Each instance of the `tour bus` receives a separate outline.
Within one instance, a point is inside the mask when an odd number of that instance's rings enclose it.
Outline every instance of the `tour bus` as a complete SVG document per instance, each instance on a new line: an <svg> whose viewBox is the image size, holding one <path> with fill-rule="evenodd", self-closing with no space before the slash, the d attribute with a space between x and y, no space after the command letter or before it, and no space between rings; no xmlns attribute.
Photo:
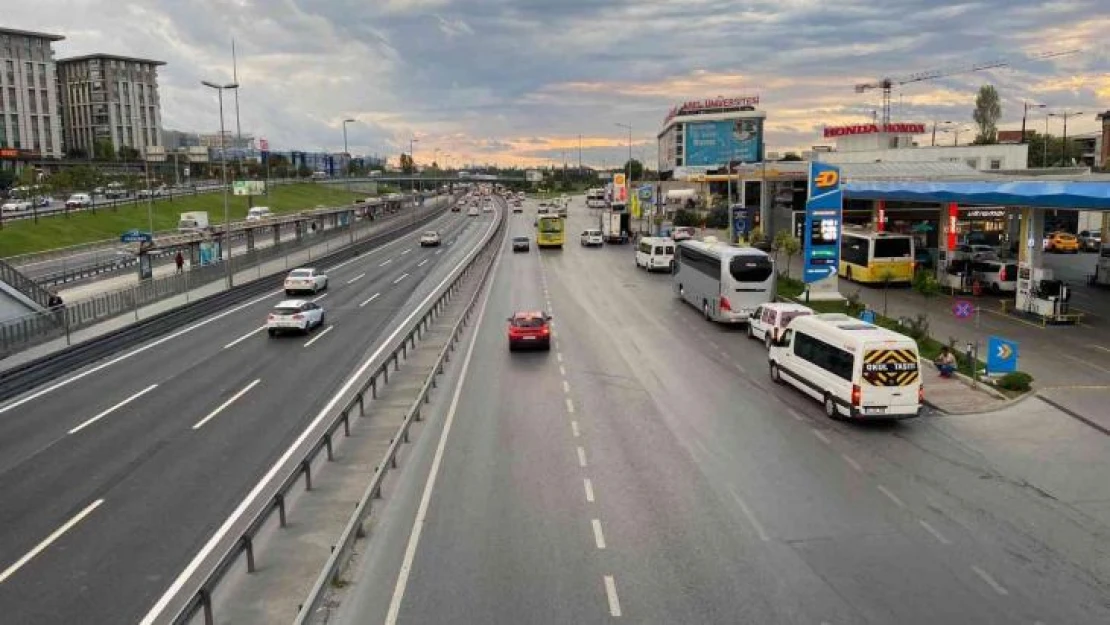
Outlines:
<svg viewBox="0 0 1110 625"><path fill-rule="evenodd" d="M771 379L778 383L786 382L822 403L827 416L836 419L846 416L853 419L899 419L917 417L924 400L918 346L912 338L840 313L799 316L791 321L779 339L773 342L768 356Z"/></svg>
<svg viewBox="0 0 1110 625"><path fill-rule="evenodd" d="M595 188L587 190L586 203L588 208L606 208L605 193L605 188Z"/></svg>
<svg viewBox="0 0 1110 625"><path fill-rule="evenodd" d="M701 311L707 320L728 323L747 323L752 312L761 305L775 300L776 274L773 261L768 254L755 248L733 246L720 242L714 237L705 237L704 241L686 240L678 243L676 247L674 281L677 296Z"/></svg>
<svg viewBox="0 0 1110 625"><path fill-rule="evenodd" d="M914 274L915 258L913 238L909 235L883 232L876 232L858 228L844 227L841 234L841 250L838 275L849 280L864 283L881 283L885 282L908 283L912 281Z"/></svg>
<svg viewBox="0 0 1110 625"><path fill-rule="evenodd" d="M562 248L565 240L565 228L564 219L554 214L542 214L537 217L536 222L536 245L541 248L550 247L555 247Z"/></svg>
<svg viewBox="0 0 1110 625"><path fill-rule="evenodd" d="M642 267L650 272L660 270L669 272L673 270L674 260L675 243L672 239L661 237L643 237L640 241L635 254L635 262L637 267Z"/></svg>

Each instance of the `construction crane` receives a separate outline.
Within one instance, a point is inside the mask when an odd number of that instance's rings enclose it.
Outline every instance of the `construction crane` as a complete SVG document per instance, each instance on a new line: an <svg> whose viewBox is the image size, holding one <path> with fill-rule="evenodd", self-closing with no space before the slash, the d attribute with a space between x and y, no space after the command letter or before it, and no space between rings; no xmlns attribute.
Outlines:
<svg viewBox="0 0 1110 625"><path fill-rule="evenodd" d="M855 85L855 93L862 93L874 89L882 89L882 123L881 130L885 132L890 123L891 101L891 95L893 87L955 75L1008 66L1012 63L1006 60L997 60L960 67L924 71L911 74L901 77L889 77L880 79L876 82L859 84ZM1046 52L1030 55L1026 58L1035 60L1065 56L1078 53L1077 49L1073 50Z"/></svg>

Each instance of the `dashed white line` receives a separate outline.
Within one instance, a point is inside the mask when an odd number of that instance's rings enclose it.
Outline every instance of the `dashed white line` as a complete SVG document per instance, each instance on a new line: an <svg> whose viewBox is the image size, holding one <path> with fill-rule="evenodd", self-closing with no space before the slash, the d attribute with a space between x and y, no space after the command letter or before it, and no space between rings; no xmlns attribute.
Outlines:
<svg viewBox="0 0 1110 625"><path fill-rule="evenodd" d="M583 447L579 446L576 448L578 458L579 466L584 468L587 467L587 461L585 451Z"/></svg>
<svg viewBox="0 0 1110 625"><path fill-rule="evenodd" d="M388 265L393 262L393 259L388 259L379 265L379 267L384 267Z"/></svg>
<svg viewBox="0 0 1110 625"><path fill-rule="evenodd" d="M321 331L314 337L302 345L307 348L313 345L317 341L330 332L335 326L329 325Z"/></svg>
<svg viewBox="0 0 1110 625"><path fill-rule="evenodd" d="M559 367L560 375L565 377L566 375L566 371L564 366L563 365L559 365Z"/></svg>
<svg viewBox="0 0 1110 625"><path fill-rule="evenodd" d="M401 254L402 256L407 254L411 252L412 251L412 247L401 252Z"/></svg>
<svg viewBox="0 0 1110 625"><path fill-rule="evenodd" d="M572 435L576 438L580 437L580 433L577 421L571 420Z"/></svg>
<svg viewBox="0 0 1110 625"><path fill-rule="evenodd" d="M561 363L563 360L562 354L559 352L557 352L556 355L557 361Z"/></svg>
<svg viewBox="0 0 1110 625"><path fill-rule="evenodd" d="M602 527L599 519L592 519L591 523L593 530L596 545L599 550L604 550L606 547Z"/></svg>
<svg viewBox="0 0 1110 625"><path fill-rule="evenodd" d="M906 504L892 492L883 485L878 485L877 488L881 492L897 505L901 508L905 508Z"/></svg>
<svg viewBox="0 0 1110 625"><path fill-rule="evenodd" d="M425 258L424 260L420 261L417 265L417 267L420 267L427 263L430 260Z"/></svg>
<svg viewBox="0 0 1110 625"><path fill-rule="evenodd" d="M575 407L573 402L570 398L566 398L566 408L568 413L573 414L575 411Z"/></svg>
<svg viewBox="0 0 1110 625"><path fill-rule="evenodd" d="M569 394L570 390L569 383L565 380L562 381L564 393Z"/></svg>
<svg viewBox="0 0 1110 625"><path fill-rule="evenodd" d="M146 388L128 397L75 427L69 430L68 434L72 435L100 420L109 414L135 400L155 389L159 385L153 384Z"/></svg>
<svg viewBox="0 0 1110 625"><path fill-rule="evenodd" d="M795 420L800 422L804 421L804 417L800 413L794 409L788 407L787 410L788 412Z"/></svg>
<svg viewBox="0 0 1110 625"><path fill-rule="evenodd" d="M611 616L616 617L620 617L622 614L619 599L617 593L613 576L606 575L603 576L605 588Z"/></svg>
<svg viewBox="0 0 1110 625"><path fill-rule="evenodd" d="M592 481L588 478L584 478L584 485L585 495L587 502L592 503L595 501L594 493L592 485Z"/></svg>
<svg viewBox="0 0 1110 625"><path fill-rule="evenodd" d="M358 275L347 281L347 284L352 284L365 277L366 273L363 273Z"/></svg>
<svg viewBox="0 0 1110 625"><path fill-rule="evenodd" d="M441 254L443 250L437 250L435 253L435 255L437 255Z"/></svg>
<svg viewBox="0 0 1110 625"><path fill-rule="evenodd" d="M375 294L371 296L371 297L359 304L359 307L364 307L368 304L373 301L380 296L380 293L375 293Z"/></svg>
<svg viewBox="0 0 1110 625"><path fill-rule="evenodd" d="M0 573L0 585L64 534L71 529L104 503L104 499L98 499L90 504L60 527L9 567Z"/></svg>
<svg viewBox="0 0 1110 625"><path fill-rule="evenodd" d="M252 389L262 381L260 379L256 379L231 397L215 409L202 419L192 426L193 431L199 429L212 419L219 415L225 409Z"/></svg>
<svg viewBox="0 0 1110 625"><path fill-rule="evenodd" d="M230 348L249 338L255 334L267 328L265 326L261 326L254 329L240 337L230 342L224 346L224 350Z"/></svg>
<svg viewBox="0 0 1110 625"><path fill-rule="evenodd" d="M326 293L316 297L311 300L313 302L317 302L327 297L328 293Z"/></svg>
<svg viewBox="0 0 1110 625"><path fill-rule="evenodd" d="M831 444L831 440L824 433L819 430L815 429L811 429L813 435L826 444Z"/></svg>
<svg viewBox="0 0 1110 625"><path fill-rule="evenodd" d="M742 512L748 520L755 530L760 540L766 542L771 540L763 527L745 501L736 491L730 488L730 492L739 506Z"/></svg>
<svg viewBox="0 0 1110 625"><path fill-rule="evenodd" d="M407 273L405 273L393 281L393 284L398 284L410 275Z"/></svg>
<svg viewBox="0 0 1110 625"><path fill-rule="evenodd" d="M844 461L856 471L862 473L863 469L861 465L852 457L846 454L842 454L841 456Z"/></svg>
<svg viewBox="0 0 1110 625"><path fill-rule="evenodd" d="M947 545L951 544L951 541L944 536L928 522L920 518L919 523L923 528L937 539L941 543Z"/></svg>
<svg viewBox="0 0 1110 625"><path fill-rule="evenodd" d="M975 565L971 565L971 569L985 582L1000 595L1009 595L1008 590L996 581L991 575L981 568Z"/></svg>
<svg viewBox="0 0 1110 625"><path fill-rule="evenodd" d="M744 375L747 375L747 371L744 367L739 364L735 364L736 367L739 372Z"/></svg>

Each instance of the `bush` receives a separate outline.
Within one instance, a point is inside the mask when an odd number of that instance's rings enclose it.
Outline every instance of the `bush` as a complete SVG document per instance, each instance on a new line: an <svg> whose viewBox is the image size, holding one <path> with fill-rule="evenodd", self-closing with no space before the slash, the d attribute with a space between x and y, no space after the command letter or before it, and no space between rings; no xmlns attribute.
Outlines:
<svg viewBox="0 0 1110 625"><path fill-rule="evenodd" d="M1031 390L1031 384L1033 380L1032 376L1024 372L1017 371L1008 373L1001 377L997 384L1001 388L1012 391L1025 392Z"/></svg>
<svg viewBox="0 0 1110 625"><path fill-rule="evenodd" d="M700 225L694 212L683 210L676 211L673 222L676 227L685 227L687 226L692 227Z"/></svg>
<svg viewBox="0 0 1110 625"><path fill-rule="evenodd" d="M712 210L709 215L705 227L717 229L724 229L730 227L730 219L727 209L722 208Z"/></svg>

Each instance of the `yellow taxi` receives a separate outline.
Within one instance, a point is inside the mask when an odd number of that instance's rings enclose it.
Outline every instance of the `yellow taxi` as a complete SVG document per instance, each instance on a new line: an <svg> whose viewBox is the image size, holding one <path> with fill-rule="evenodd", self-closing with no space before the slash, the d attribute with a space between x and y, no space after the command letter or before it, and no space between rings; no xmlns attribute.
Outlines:
<svg viewBox="0 0 1110 625"><path fill-rule="evenodd" d="M1079 253L1079 243L1078 239L1075 235L1064 232L1057 232L1049 235L1046 247L1046 251L1058 253Z"/></svg>

